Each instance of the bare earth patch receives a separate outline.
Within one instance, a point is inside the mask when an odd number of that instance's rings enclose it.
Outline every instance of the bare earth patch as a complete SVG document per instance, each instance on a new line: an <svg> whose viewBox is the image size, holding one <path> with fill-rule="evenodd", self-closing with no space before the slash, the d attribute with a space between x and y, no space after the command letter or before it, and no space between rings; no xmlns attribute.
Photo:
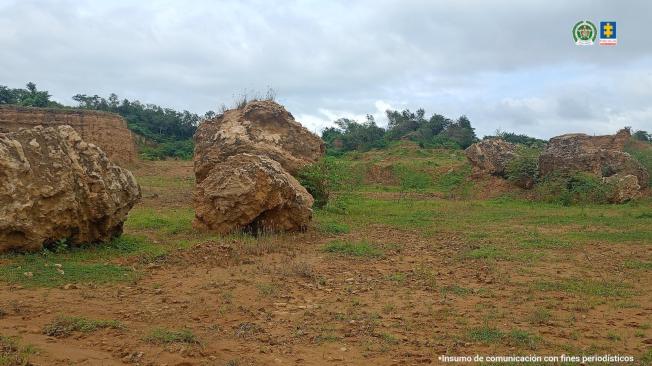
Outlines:
<svg viewBox="0 0 652 366"><path fill-rule="evenodd" d="M124 235L141 239L118 243L111 250L55 253L28 261L24 257L8 256L0 259L0 267L21 275L0 285L0 334L12 337L14 354L30 345L20 356L37 365L255 365L292 364L393 365L438 364L438 355L499 354L583 354L617 353L649 358L652 341L652 219L649 200L636 205L616 206L564 207L508 200L470 201L442 199L434 192L414 196L379 193L349 197L344 209L328 208L315 213L315 226L305 233L254 237L243 235L219 236L191 231L192 166L189 162L139 163L134 172L143 186L144 201L131 212ZM91 264L112 265L121 271L108 272L109 280L98 283L93 276L67 277L53 270L42 275L63 276L54 282L36 278L41 272L22 276L27 264L96 269ZM62 328L67 336L57 336Z"/></svg>

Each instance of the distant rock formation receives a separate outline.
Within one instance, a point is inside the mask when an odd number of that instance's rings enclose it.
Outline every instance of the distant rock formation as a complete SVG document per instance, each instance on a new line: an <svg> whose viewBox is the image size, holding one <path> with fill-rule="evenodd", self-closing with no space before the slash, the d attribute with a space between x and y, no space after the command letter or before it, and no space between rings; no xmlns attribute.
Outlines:
<svg viewBox="0 0 652 366"><path fill-rule="evenodd" d="M134 138L125 121L122 117L116 114L106 112L86 110L24 107L9 105L0 105L0 132L8 132L17 131L21 128L32 128L39 125L46 127L65 125L69 125L75 129L86 142L94 143L102 149L113 162L120 164L130 163L137 160L137 153Z"/></svg>
<svg viewBox="0 0 652 366"><path fill-rule="evenodd" d="M18 132L0 133L0 253L11 250L36 251L49 244L65 239L69 245L106 241L122 233L123 224L129 211L140 198L140 189L132 173L113 164L96 144L85 142L71 126L43 127L39 126L32 129L22 129Z"/></svg>
<svg viewBox="0 0 652 366"><path fill-rule="evenodd" d="M311 220L313 197L291 176L304 166L317 161L326 152L322 140L300 125L284 107L272 101L253 101L241 108L229 110L222 115L201 124L194 137L195 143L194 166L197 185L194 196L194 203L196 212L195 227L208 229L223 233L239 230L262 231L291 231L304 229Z"/></svg>
<svg viewBox="0 0 652 366"><path fill-rule="evenodd" d="M211 230L220 233L226 233L236 230L243 230L255 233L270 231L295 231L304 229L311 219L313 198L298 181L282 168L280 164L266 157L248 154L238 154L227 158L221 163L216 164L209 174L197 187L194 197L196 214L195 227Z"/></svg>
<svg viewBox="0 0 652 366"><path fill-rule="evenodd" d="M473 144L465 150L466 157L470 162L476 174L481 173L499 176L505 176L507 164L516 156L516 146L501 139L487 139Z"/></svg>
<svg viewBox="0 0 652 366"><path fill-rule="evenodd" d="M629 130L623 129L614 135L594 136L583 134L569 134L553 137L548 143L538 159L538 179L552 174L567 175L577 172L591 173L613 187L612 202L624 202L638 196L641 190L647 187L650 173L635 159L623 150L625 145L631 137ZM475 174L488 174L505 177L507 167L510 161L519 156L515 145L499 139L487 139L471 145L465 152L468 159L473 167ZM534 185L537 173L530 177L524 177L513 182L520 187L529 189Z"/></svg>
<svg viewBox="0 0 652 366"><path fill-rule="evenodd" d="M539 158L539 169L541 177L553 173L566 173L575 171L591 173L599 177L609 177L616 174L621 176L632 175L636 177L640 186L646 188L649 178L649 173L640 163L623 150L625 144L631 136L628 130L623 129L615 135L597 136L591 136L583 134L568 134L555 137L550 140L546 148Z"/></svg>

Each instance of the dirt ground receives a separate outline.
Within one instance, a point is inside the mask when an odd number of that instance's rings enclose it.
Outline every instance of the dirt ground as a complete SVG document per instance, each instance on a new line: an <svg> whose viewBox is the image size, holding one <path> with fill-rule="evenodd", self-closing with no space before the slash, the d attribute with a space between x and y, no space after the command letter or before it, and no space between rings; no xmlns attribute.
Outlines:
<svg viewBox="0 0 652 366"><path fill-rule="evenodd" d="M424 195L405 209L416 216L393 224L390 215L378 220L361 212L366 205L400 205L391 194L365 193L347 213L315 212L315 226L305 233L266 236L259 238L239 236L218 237L193 233L189 226L175 231L151 224L150 218L126 224L125 235L140 235L165 248L164 254L103 258L107 262L133 268L138 274L136 280L101 283L73 283L49 288L16 283L0 283L0 333L31 347L26 357L34 365L440 365L439 355L505 355L618 354L635 356L637 365L652 362L652 269L652 238L649 202L629 208L573 209L578 218L584 215L595 221L578 222L563 219L567 213L523 219L511 208L492 203L447 200L434 195ZM143 200L133 215L187 216L191 210L192 162L142 162L133 169L143 188ZM63 336L45 334L44 329L60 315L117 321L120 327L101 327L93 331L75 331ZM379 252L350 253L324 250L331 243L371 243ZM535 241L532 248L516 244L529 229L546 240ZM154 329L183 331L189 337L151 337ZM631 217L632 226L615 228L608 223L610 217ZM473 217L466 222L464 211L478 208ZM619 233L620 237L600 235L601 231ZM436 212L427 218L418 212ZM487 217L484 212L495 212L495 216Z"/></svg>

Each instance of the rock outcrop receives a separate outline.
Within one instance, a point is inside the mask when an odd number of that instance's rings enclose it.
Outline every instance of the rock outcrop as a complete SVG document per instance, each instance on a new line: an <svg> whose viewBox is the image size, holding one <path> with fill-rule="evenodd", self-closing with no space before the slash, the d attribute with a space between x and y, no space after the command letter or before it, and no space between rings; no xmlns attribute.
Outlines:
<svg viewBox="0 0 652 366"><path fill-rule="evenodd" d="M501 139L487 139L473 144L465 150L466 157L471 163L475 173L482 173L500 176L505 176L507 164L516 156L516 146Z"/></svg>
<svg viewBox="0 0 652 366"><path fill-rule="evenodd" d="M610 197L608 197L609 201L613 203L623 203L638 198L641 194L641 186L639 185L639 181L637 177L632 175L624 175L616 174L611 176L603 178L603 181L613 187Z"/></svg>
<svg viewBox="0 0 652 366"><path fill-rule="evenodd" d="M211 230L220 233L228 233L238 229L255 233L277 231L294 231L304 229L311 219L313 199L306 189L277 162L263 156L248 154L238 154L227 158L222 162L215 164L208 175L197 186L194 197L196 215L194 227Z"/></svg>
<svg viewBox="0 0 652 366"><path fill-rule="evenodd" d="M216 164L225 161L227 157L243 153L265 156L280 163L283 168L293 174L303 166L317 161L325 152L324 142L318 137L295 121L293 116L282 106L272 101L254 101L247 104L242 108L228 110L221 115L200 125L194 137L195 141L195 172L198 182L202 181Z"/></svg>
<svg viewBox="0 0 652 366"><path fill-rule="evenodd" d="M558 136L551 139L546 148L539 158L539 172L542 177L552 173L563 174L571 172L588 172L600 177L609 177L616 174L622 176L631 175L636 177L641 188L646 188L649 178L649 173L642 165L627 153L622 151L625 144L630 137L629 130L621 130L616 135L598 136L590 136L583 134L570 134Z"/></svg>
<svg viewBox="0 0 652 366"><path fill-rule="evenodd" d="M21 128L32 128L39 125L46 127L65 125L72 126L81 136L84 141L93 143L101 148L111 160L119 164L131 163L137 160L137 153L133 135L127 127L125 120L121 116L111 113L98 111L67 109L43 108L24 107L9 105L0 105L0 132L8 132L17 131Z"/></svg>
<svg viewBox="0 0 652 366"><path fill-rule="evenodd" d="M31 129L22 129L16 132L0 133L0 253L10 250L33 251L60 240L66 240L69 245L106 241L121 233L123 224L129 211L140 198L140 189L131 172L113 164L102 150L92 143L85 142L71 126L43 127L39 126Z"/></svg>
<svg viewBox="0 0 652 366"><path fill-rule="evenodd" d="M305 229L311 219L313 198L293 176L301 167L317 161L326 151L320 138L301 126L284 107L272 101L253 101L240 108L226 111L223 115L202 123L195 134L194 167L197 185L194 193L195 219L193 226L221 233L243 230L256 233L274 231L295 231Z"/></svg>

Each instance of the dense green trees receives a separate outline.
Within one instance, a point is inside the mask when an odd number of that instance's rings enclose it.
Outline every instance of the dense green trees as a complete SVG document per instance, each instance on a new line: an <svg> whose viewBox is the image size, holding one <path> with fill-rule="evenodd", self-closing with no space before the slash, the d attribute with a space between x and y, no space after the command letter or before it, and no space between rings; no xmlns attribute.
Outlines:
<svg viewBox="0 0 652 366"><path fill-rule="evenodd" d="M646 131L642 130L635 131L632 135L634 138L641 141L652 142L652 134L650 134Z"/></svg>
<svg viewBox="0 0 652 366"><path fill-rule="evenodd" d="M322 138L325 142L331 154L354 150L363 151L373 148L385 147L389 142L404 139L412 140L426 147L442 147L465 148L478 140L470 121L466 116L462 116L455 121L434 113L429 119L425 115L425 110L419 108L415 113L407 109L402 111L386 111L388 122L387 130L377 126L372 116L367 116L367 121L361 123L348 119L340 119L334 122L338 127L330 127L322 130Z"/></svg>
<svg viewBox="0 0 652 366"><path fill-rule="evenodd" d="M350 119L344 118L339 119L334 123L339 127L332 127L324 129L322 133L322 139L326 142L327 146L332 147L336 150L347 151L355 150L364 151L374 148L379 148L385 145L384 136L386 131L382 128L377 126L372 115L367 115L367 121L360 123Z"/></svg>
<svg viewBox="0 0 652 366"><path fill-rule="evenodd" d="M161 143L192 138L197 126L202 119L199 115L186 111L180 112L169 108L165 108L152 104L144 104L137 100L131 101L127 99L120 100L116 94L111 94L108 99L96 95L90 96L82 94L73 95L73 100L78 101L78 108L112 112L120 115L126 119L130 128L135 132L151 140ZM209 111L208 115L215 115Z"/></svg>
<svg viewBox="0 0 652 366"><path fill-rule="evenodd" d="M510 132L503 132L498 130L494 136L486 136L482 139L500 138L510 143L519 144L534 148L538 148L543 147L546 143L546 141L528 136L523 134L517 134Z"/></svg>
<svg viewBox="0 0 652 366"><path fill-rule="evenodd" d="M26 84L26 89L22 89L18 88L14 89L0 85L0 104L13 104L22 106L39 107L50 107L61 108L63 105L50 100L51 95L46 91L38 91L36 84L30 82Z"/></svg>

